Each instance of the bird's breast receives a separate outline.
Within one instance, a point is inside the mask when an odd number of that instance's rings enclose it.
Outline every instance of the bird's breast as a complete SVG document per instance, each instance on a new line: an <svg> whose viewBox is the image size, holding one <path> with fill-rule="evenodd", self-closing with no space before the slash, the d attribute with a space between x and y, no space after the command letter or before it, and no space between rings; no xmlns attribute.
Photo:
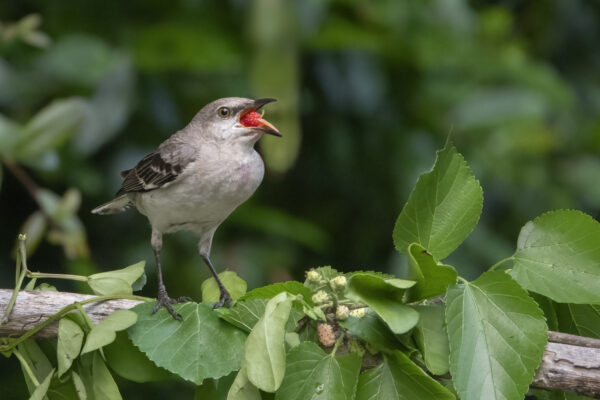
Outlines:
<svg viewBox="0 0 600 400"><path fill-rule="evenodd" d="M264 165L258 153L254 152L248 156L240 157L205 157L194 162L188 166L177 181L162 188L145 193L139 200L138 209L149 217L153 226L162 227L165 231L174 229L166 227L180 226L184 227L192 225L205 226L218 225L238 206L248 199L255 191L261 183L264 173ZM180 230L192 230L186 228Z"/></svg>

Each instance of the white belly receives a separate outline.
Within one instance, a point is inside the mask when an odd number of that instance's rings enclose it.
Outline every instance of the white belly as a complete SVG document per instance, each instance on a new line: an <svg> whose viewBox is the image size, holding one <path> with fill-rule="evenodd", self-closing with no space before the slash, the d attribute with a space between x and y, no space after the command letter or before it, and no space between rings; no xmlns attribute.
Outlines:
<svg viewBox="0 0 600 400"><path fill-rule="evenodd" d="M253 151L243 157L205 157L186 167L180 177L164 187L151 191L134 195L132 199L139 211L148 217L153 228L165 233L169 233L184 230L194 231L201 236L205 233L214 229L237 207L249 198L255 191L261 182L264 174L264 166L259 154Z"/></svg>

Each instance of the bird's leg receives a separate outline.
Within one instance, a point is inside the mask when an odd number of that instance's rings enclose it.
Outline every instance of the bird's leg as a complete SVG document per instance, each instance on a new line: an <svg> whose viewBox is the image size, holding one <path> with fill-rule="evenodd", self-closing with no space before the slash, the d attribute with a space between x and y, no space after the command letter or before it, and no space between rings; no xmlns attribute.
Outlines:
<svg viewBox="0 0 600 400"><path fill-rule="evenodd" d="M165 307L172 317L177 320L182 320L182 316L173 310L172 305L181 302L191 301L191 299L187 297L181 297L177 299L173 299L168 296L165 286L163 282L161 265L160 260L160 252L162 245L162 235L160 232L153 230L152 235L152 244L154 251L158 274L158 287L157 302L153 309L153 314L157 312L161 307Z"/></svg>
<svg viewBox="0 0 600 400"><path fill-rule="evenodd" d="M217 283L220 290L220 297L219 302L214 304L214 308L219 308L224 306L228 307L231 306L232 301L231 297L229 293L222 283L217 274L212 264L208 255L206 254L202 254L203 259L209 268L211 272Z"/></svg>

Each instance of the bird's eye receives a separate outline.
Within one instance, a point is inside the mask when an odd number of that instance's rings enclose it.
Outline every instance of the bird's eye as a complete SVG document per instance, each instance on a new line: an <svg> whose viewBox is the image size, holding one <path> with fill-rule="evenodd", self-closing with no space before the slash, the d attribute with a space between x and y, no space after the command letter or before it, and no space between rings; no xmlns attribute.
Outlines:
<svg viewBox="0 0 600 400"><path fill-rule="evenodd" d="M230 116L231 112L230 108L226 107L220 107L217 111L218 115L222 118L225 118Z"/></svg>

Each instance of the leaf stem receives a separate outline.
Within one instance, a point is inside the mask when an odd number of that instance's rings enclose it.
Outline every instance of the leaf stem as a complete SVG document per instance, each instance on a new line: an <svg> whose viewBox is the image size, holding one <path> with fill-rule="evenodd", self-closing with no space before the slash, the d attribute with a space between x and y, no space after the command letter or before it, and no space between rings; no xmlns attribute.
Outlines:
<svg viewBox="0 0 600 400"><path fill-rule="evenodd" d="M36 387L40 384L23 355L15 348L12 353L17 357L21 364L23 368L29 377Z"/></svg>
<svg viewBox="0 0 600 400"><path fill-rule="evenodd" d="M146 297L131 295L108 295L104 296L99 296L71 304L64 307L44 321L25 333L21 336L10 343L5 345L0 345L0 351L9 351L14 348L20 343L31 337L44 328L68 313L86 304L108 300L123 299L146 301L152 300Z"/></svg>
<svg viewBox="0 0 600 400"><path fill-rule="evenodd" d="M339 338L336 341L332 350L331 355L334 356L338 348L342 342L345 336L345 333L342 331Z"/></svg>
<svg viewBox="0 0 600 400"><path fill-rule="evenodd" d="M27 270L27 277L32 278L42 278L59 279L63 279L80 281L87 282L89 279L85 276L76 275L72 274L64 274L48 273L34 272Z"/></svg>
<svg viewBox="0 0 600 400"><path fill-rule="evenodd" d="M26 235L20 234L18 237L18 247L16 265L16 284L2 319L0 321L0 326L6 322L7 322L15 303L20 289L24 279L26 275L27 268L26 259L26 251L25 247Z"/></svg>
<svg viewBox="0 0 600 400"><path fill-rule="evenodd" d="M459 276L457 276L457 279L463 283L466 284L470 284L468 283L470 282L465 279Z"/></svg>
<svg viewBox="0 0 600 400"><path fill-rule="evenodd" d="M501 260L496 263L489 268L488 271L492 271L496 269L499 266L506 262L514 260L514 254Z"/></svg>

